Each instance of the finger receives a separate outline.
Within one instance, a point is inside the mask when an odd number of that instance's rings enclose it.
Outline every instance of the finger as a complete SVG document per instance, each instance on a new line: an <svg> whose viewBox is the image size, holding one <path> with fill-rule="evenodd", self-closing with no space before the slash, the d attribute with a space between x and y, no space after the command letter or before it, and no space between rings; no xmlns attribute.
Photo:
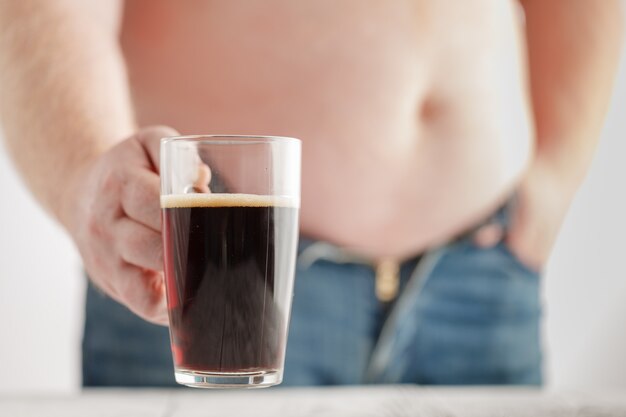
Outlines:
<svg viewBox="0 0 626 417"><path fill-rule="evenodd" d="M126 263L122 263L118 272L116 285L119 296L119 300L125 305L134 313L146 320L156 324L164 325L168 325L167 307L166 302L164 281L161 273L140 268Z"/></svg>
<svg viewBox="0 0 626 417"><path fill-rule="evenodd" d="M114 299L120 301L116 290L112 283L108 280L96 280L92 275L88 273L88 277L95 288L98 292L105 294Z"/></svg>
<svg viewBox="0 0 626 417"><path fill-rule="evenodd" d="M142 129L133 137L143 148L149 157L155 172L159 172L160 162L160 143L163 138L180 135L177 131L172 128L165 126L151 126Z"/></svg>
<svg viewBox="0 0 626 417"><path fill-rule="evenodd" d="M136 170L132 172L132 181L126 182L122 190L121 200L122 208L128 217L156 231L161 231L160 206L160 187L159 176L152 172L145 170Z"/></svg>
<svg viewBox="0 0 626 417"><path fill-rule="evenodd" d="M490 248L495 246L503 240L504 236L504 228L499 224L495 223L491 223L481 227L475 232L473 237L475 244L482 248Z"/></svg>
<svg viewBox="0 0 626 417"><path fill-rule="evenodd" d="M198 164L197 177L193 185L193 189L197 192L204 193L210 193L209 185L211 180L211 171L209 167L205 163L201 162Z"/></svg>
<svg viewBox="0 0 626 417"><path fill-rule="evenodd" d="M116 247L119 252L122 259L128 263L139 267L156 271L163 271L163 255L161 234L153 230L126 217L119 220L115 225L117 241Z"/></svg>

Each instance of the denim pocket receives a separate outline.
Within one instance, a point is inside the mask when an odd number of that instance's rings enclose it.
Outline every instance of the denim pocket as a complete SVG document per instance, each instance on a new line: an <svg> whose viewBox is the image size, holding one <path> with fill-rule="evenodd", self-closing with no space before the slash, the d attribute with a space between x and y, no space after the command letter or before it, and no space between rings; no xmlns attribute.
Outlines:
<svg viewBox="0 0 626 417"><path fill-rule="evenodd" d="M511 315L520 316L534 315L539 307L539 274L521 262L502 241L489 249L480 247L468 239L450 246L430 277L425 287L423 297L432 296L439 301L431 306L436 311L444 310L448 314L457 309L450 305L444 307L448 302L464 311L465 319L478 314L483 320L494 321L507 320Z"/></svg>
<svg viewBox="0 0 626 417"><path fill-rule="evenodd" d="M413 330L411 347L406 350L411 351L420 359L407 373L417 375L421 383L462 384L538 384L541 380L541 353L539 339L539 320L541 312L539 275L522 264L502 242L491 248L481 248L468 239L450 246L425 284L412 313L412 319L417 320ZM409 323L403 329L407 334L411 332Z"/></svg>
<svg viewBox="0 0 626 417"><path fill-rule="evenodd" d="M512 250L506 242L505 240L497 245L497 248L502 251L503 255L508 257L520 270L528 274L536 276L537 278L540 276L541 272L523 262Z"/></svg>

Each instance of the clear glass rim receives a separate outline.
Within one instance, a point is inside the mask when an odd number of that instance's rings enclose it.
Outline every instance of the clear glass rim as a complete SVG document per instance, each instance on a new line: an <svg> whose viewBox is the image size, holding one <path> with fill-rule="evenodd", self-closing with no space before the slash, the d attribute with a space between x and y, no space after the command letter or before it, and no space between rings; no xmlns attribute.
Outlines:
<svg viewBox="0 0 626 417"><path fill-rule="evenodd" d="M213 134L209 135L186 135L165 137L160 140L162 144L178 143L179 142L188 143L211 144L253 144L282 143L288 144L290 143L297 144L301 142L300 139L291 137L281 136L251 135L234 135Z"/></svg>

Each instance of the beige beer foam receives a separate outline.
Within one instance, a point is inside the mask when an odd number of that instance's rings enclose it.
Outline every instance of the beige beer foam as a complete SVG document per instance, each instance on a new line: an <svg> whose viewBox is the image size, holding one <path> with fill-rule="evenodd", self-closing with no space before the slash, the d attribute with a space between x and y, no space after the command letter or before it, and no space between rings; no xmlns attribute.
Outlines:
<svg viewBox="0 0 626 417"><path fill-rule="evenodd" d="M260 195L250 194L200 193L190 194L182 194L162 195L160 198L161 208L182 208L211 207L284 207L299 208L299 202L297 198L285 196Z"/></svg>

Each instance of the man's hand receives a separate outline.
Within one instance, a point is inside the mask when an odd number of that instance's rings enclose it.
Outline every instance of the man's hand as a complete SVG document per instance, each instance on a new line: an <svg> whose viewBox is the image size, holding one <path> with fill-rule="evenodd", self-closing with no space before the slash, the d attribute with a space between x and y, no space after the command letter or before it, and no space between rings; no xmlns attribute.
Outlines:
<svg viewBox="0 0 626 417"><path fill-rule="evenodd" d="M510 224L506 233L501 226L492 224L484 226L475 233L475 242L480 246L487 248L495 245L504 238L509 248L522 263L532 270L539 271L545 266L575 191L575 184L558 175L559 171L554 163L551 164L541 158L536 158L518 187L515 202L511 215Z"/></svg>
<svg viewBox="0 0 626 417"><path fill-rule="evenodd" d="M161 237L159 163L160 138L177 134L175 130L165 127L150 127L141 130L136 134L115 146L85 167L66 194L69 202L66 217L72 219L68 228L79 249L89 275L96 286L146 320L159 324L168 325L163 276L163 254Z"/></svg>
<svg viewBox="0 0 626 417"><path fill-rule="evenodd" d="M513 211L510 226L507 237L507 243L512 251L525 265L537 271L541 270L546 264L565 216L573 198L577 184L562 176L556 166L538 156L534 161L518 188L516 204Z"/></svg>

